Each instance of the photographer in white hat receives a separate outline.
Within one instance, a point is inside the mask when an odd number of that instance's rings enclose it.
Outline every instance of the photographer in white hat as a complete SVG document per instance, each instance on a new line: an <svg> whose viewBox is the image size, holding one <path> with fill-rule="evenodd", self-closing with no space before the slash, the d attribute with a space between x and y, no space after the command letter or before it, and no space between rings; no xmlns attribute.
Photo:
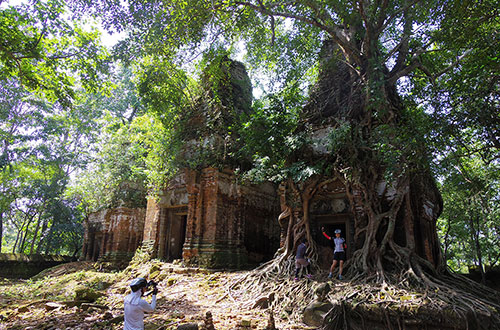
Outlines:
<svg viewBox="0 0 500 330"><path fill-rule="evenodd" d="M124 298L124 330L144 330L144 313L153 312L156 306L156 297L158 290L155 282L151 281L149 282L144 278L136 278L130 284L132 292ZM144 294L148 286L153 286L152 295L151 305L145 300L141 298Z"/></svg>

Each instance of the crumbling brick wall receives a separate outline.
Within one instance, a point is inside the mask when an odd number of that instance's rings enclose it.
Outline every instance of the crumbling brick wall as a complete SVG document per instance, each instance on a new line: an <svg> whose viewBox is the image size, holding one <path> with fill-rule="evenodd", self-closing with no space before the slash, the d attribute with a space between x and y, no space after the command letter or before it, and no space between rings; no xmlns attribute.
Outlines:
<svg viewBox="0 0 500 330"><path fill-rule="evenodd" d="M275 188L272 184L254 185L244 185L238 184L232 170L222 171L212 168L206 168L200 171L186 171L181 173L170 182L166 190L156 197L148 200L144 230L144 241L154 246L153 256L170 261L174 258L182 258L186 263L211 268L239 268L257 264L272 257L279 245L279 227L277 220L279 205ZM182 255L177 255L179 241L182 241Z"/></svg>
<svg viewBox="0 0 500 330"><path fill-rule="evenodd" d="M142 242L144 231L145 210L141 208L133 208L119 207L117 208L103 210L90 214L84 222L85 231L82 255L82 259L87 260L126 260L131 258Z"/></svg>

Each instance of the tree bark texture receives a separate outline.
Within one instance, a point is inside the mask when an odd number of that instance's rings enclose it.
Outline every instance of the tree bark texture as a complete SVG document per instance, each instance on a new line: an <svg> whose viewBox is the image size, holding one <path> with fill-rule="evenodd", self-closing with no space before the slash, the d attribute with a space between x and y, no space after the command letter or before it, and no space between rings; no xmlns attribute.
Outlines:
<svg viewBox="0 0 500 330"><path fill-rule="evenodd" d="M3 233L3 212L0 212L0 254L2 250Z"/></svg>
<svg viewBox="0 0 500 330"><path fill-rule="evenodd" d="M310 219L311 206L316 194L328 199L329 184L334 182L343 186L343 193L347 196L354 228L353 256L346 266L351 277L373 278L380 282L386 281L391 274L435 272L444 265L436 229L436 221L442 209L442 199L426 163L419 160L425 159L425 149L411 151L419 156L409 160L404 145L395 145L391 151L397 151L399 159L386 161L384 153L373 146L392 141L396 141L398 128L407 125L402 118L403 106L394 85L385 82L383 73L368 64L357 73L348 65L341 51L332 43L326 42L322 51L322 67L317 84L313 88L308 105L304 107L300 129L315 137L319 131L334 132L345 121L351 130L334 151L319 151L308 145L289 162L305 161L312 166L321 162L328 164L318 173L301 182L289 181L281 187L282 214L279 219L282 230L282 259L291 255L303 237L310 241L310 254L316 258L316 248L311 236L311 226L319 226ZM380 127L389 127L387 136L380 136ZM368 86L378 86L378 90L372 90Z"/></svg>

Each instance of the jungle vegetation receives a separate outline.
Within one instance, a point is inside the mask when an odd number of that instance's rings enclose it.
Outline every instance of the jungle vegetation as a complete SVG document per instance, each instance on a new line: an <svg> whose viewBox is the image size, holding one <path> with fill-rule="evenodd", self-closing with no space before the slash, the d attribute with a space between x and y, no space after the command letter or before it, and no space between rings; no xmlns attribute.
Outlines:
<svg viewBox="0 0 500 330"><path fill-rule="evenodd" d="M368 282L423 286L432 290L452 290L457 281L452 273L476 268L482 273L500 263L499 118L499 4L497 0L477 1L361 0L231 1L172 0L168 1L50 0L15 4L0 0L0 52L1 180L0 221L2 252L45 253L77 253L82 236L81 219L89 212L116 205L125 199L140 204L146 194L159 190L178 169L186 167L233 166L245 181L269 180L282 185L285 194L280 220L287 229L286 243L263 272L289 272L297 242L304 237L311 241L308 212L311 198L334 179L343 183L352 205L360 205L363 211L355 220L357 246L348 271L351 278ZM233 114L235 120L227 121L207 116L210 129L232 144L221 154L209 148L190 158L183 154L182 144L192 134L189 118L202 106L230 111L234 105L224 103L221 94L226 80L223 68L227 58L237 58L246 65L254 90L253 101L243 113ZM327 141L328 153L309 158L307 133L321 124L332 128ZM97 19L109 33L122 32L127 36L109 49L99 44L100 32L87 23ZM133 196L122 197L123 184L137 188ZM438 220L426 215L422 206L427 201ZM473 297L467 296L465 304L483 306ZM383 193L379 193L380 182L388 183Z"/></svg>

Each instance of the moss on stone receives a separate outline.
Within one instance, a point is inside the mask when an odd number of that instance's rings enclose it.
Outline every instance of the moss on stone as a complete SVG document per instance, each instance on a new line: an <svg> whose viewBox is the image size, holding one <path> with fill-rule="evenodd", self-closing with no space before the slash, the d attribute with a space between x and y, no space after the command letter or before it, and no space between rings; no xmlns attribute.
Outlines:
<svg viewBox="0 0 500 330"><path fill-rule="evenodd" d="M91 303L95 302L98 298L102 297L104 295L102 293L98 292L91 288L83 286L76 286L74 290L74 299L77 301L82 301Z"/></svg>
<svg viewBox="0 0 500 330"><path fill-rule="evenodd" d="M157 270L149 274L149 278L154 280L157 279L158 279L158 278L161 273L159 270Z"/></svg>

